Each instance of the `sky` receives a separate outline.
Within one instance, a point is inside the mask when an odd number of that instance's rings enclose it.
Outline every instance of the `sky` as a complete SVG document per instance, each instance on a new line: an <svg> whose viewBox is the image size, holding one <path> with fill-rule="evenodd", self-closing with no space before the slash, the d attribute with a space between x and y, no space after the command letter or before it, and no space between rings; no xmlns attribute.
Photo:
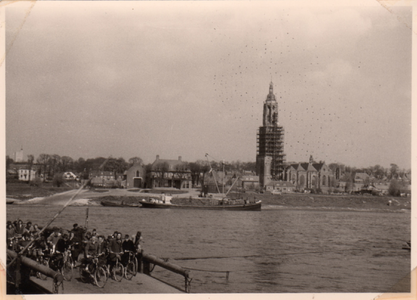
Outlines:
<svg viewBox="0 0 417 300"><path fill-rule="evenodd" d="M56 154L73 158L118 157L129 158L139 156L147 163L152 163L157 155L167 159L181 158L190 162L205 158L206 152L215 160L237 161L256 161L256 130L261 126L263 105L272 80L279 109L278 121L285 129L284 150L288 162L307 162L311 154L315 160L366 168L378 164L388 168L392 162L405 169L411 168L411 90L412 16L410 7L383 7L375 1L361 1L362 5L316 5L299 1L297 6L282 1L264 2L25 2L6 6L6 154L13 157L13 153L23 148L25 155Z"/></svg>

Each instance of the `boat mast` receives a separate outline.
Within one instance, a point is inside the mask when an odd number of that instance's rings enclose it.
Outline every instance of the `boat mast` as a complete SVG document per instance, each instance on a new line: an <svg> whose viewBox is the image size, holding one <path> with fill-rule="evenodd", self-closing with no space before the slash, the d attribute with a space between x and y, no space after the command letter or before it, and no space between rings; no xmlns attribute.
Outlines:
<svg viewBox="0 0 417 300"><path fill-rule="evenodd" d="M223 171L222 186L222 194L224 194L224 180L225 176L224 163L224 158L222 161Z"/></svg>
<svg viewBox="0 0 417 300"><path fill-rule="evenodd" d="M208 171L213 173L213 176L217 190L220 195L220 191L218 186L216 177L215 176L214 172L212 172L213 170L211 166L211 164L208 158L208 153L205 154L207 160L210 167L210 171Z"/></svg>

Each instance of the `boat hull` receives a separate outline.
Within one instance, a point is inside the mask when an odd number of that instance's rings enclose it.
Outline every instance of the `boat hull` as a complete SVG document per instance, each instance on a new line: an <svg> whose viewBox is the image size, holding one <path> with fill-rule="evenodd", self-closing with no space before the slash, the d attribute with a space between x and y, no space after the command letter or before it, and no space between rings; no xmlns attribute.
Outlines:
<svg viewBox="0 0 417 300"><path fill-rule="evenodd" d="M102 201L100 202L102 206L115 207L138 207L141 205L135 204L127 204L117 203L110 201Z"/></svg>
<svg viewBox="0 0 417 300"><path fill-rule="evenodd" d="M145 201L139 201L143 208L169 209L182 209L205 210L217 210L248 211L252 211L261 210L262 201L259 201L255 203L251 203L239 205L226 204L220 205L178 205L174 204L154 203L149 202Z"/></svg>

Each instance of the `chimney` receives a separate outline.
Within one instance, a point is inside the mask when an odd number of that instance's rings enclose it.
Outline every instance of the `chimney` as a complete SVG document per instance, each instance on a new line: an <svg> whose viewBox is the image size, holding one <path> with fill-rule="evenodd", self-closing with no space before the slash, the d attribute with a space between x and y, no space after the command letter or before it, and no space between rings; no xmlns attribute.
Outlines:
<svg viewBox="0 0 417 300"><path fill-rule="evenodd" d="M178 161L181 161L182 159L182 157L180 156L178 156Z"/></svg>
<svg viewBox="0 0 417 300"><path fill-rule="evenodd" d="M156 160L159 160L159 155L156 155Z"/></svg>

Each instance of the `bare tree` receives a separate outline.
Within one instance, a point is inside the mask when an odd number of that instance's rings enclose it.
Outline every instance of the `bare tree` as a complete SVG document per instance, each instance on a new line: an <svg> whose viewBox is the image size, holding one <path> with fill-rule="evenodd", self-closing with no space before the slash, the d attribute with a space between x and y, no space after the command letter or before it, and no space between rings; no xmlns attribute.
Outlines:
<svg viewBox="0 0 417 300"><path fill-rule="evenodd" d="M29 185L31 181L31 173L34 160L34 156L33 155L29 155L27 156L28 158L29 169L28 180Z"/></svg>
<svg viewBox="0 0 417 300"><path fill-rule="evenodd" d="M128 160L129 166L129 167L135 165L133 164L141 163L142 165L143 161L140 157L133 157Z"/></svg>

